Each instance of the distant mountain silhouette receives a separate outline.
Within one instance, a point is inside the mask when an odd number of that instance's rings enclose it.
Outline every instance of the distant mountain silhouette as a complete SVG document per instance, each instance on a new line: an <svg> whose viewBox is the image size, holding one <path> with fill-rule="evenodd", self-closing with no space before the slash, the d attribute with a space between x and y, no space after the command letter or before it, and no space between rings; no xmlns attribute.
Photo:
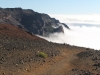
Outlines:
<svg viewBox="0 0 100 75"><path fill-rule="evenodd" d="M63 27L60 25L58 24L61 24L65 26L65 27L69 29L69 27L65 24L59 22L59 20L54 19L56 18L51 18L49 15L36 12L30 9L15 8L0 8L0 23L3 24L9 24L14 25L22 29L24 29L28 31L28 32L32 32L31 33L40 35L45 36L47 34L57 32L64 32Z"/></svg>

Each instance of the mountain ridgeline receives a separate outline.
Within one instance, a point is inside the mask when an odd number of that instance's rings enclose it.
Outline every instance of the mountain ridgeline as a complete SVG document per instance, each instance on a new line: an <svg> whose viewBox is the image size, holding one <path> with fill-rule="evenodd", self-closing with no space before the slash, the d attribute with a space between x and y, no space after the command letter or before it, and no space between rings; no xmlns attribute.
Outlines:
<svg viewBox="0 0 100 75"><path fill-rule="evenodd" d="M44 36L50 34L48 33L61 32L65 33L64 32L62 25L69 29L70 29L66 24L58 22L60 21L55 19L56 18L51 18L49 15L36 12L30 9L15 8L0 8L0 24L10 24L18 27L22 29L26 30L31 33L40 35Z"/></svg>

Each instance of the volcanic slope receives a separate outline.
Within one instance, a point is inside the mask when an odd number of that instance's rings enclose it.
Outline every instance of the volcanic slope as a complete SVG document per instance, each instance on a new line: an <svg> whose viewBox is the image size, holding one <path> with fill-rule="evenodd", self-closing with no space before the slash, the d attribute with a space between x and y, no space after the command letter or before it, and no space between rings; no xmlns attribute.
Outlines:
<svg viewBox="0 0 100 75"><path fill-rule="evenodd" d="M87 48L72 46L71 46L67 44L58 44L49 42L34 35L33 35L27 31L21 30L20 28L13 26L5 24L0 24L0 75L76 75L74 74L81 75L99 75L100 69L100 51L98 51ZM39 56L39 52L42 52L48 55L46 58Z"/></svg>

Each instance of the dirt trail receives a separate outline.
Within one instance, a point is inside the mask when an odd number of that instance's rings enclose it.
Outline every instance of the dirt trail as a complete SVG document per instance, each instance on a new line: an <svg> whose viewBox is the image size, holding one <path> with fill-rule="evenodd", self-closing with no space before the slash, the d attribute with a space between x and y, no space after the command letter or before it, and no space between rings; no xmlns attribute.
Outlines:
<svg viewBox="0 0 100 75"><path fill-rule="evenodd" d="M62 53L60 57L59 56L55 58L54 63L50 64L52 65L46 63L45 65L39 68L38 69L36 73L33 74L36 75L71 75L67 73L69 72L69 71L73 69L73 67L70 62L74 60L74 59L78 59L77 58L75 55L79 52L81 51L75 51L77 50L73 51L73 52L68 50L68 51Z"/></svg>

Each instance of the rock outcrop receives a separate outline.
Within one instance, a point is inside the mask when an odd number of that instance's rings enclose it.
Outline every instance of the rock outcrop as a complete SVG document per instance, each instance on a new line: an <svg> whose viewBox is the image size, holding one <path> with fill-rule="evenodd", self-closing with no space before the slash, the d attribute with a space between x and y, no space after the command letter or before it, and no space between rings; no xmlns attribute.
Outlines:
<svg viewBox="0 0 100 75"><path fill-rule="evenodd" d="M59 32L64 32L62 26L59 26L60 23L58 19L57 21L55 18L51 18L49 15L36 12L30 9L15 8L0 8L0 23L3 24L9 24L14 25L18 27L26 30L34 34L42 35L43 36L50 33ZM69 29L69 27L65 24L61 23L63 25L68 27L65 27ZM58 28L53 28L56 27Z"/></svg>

